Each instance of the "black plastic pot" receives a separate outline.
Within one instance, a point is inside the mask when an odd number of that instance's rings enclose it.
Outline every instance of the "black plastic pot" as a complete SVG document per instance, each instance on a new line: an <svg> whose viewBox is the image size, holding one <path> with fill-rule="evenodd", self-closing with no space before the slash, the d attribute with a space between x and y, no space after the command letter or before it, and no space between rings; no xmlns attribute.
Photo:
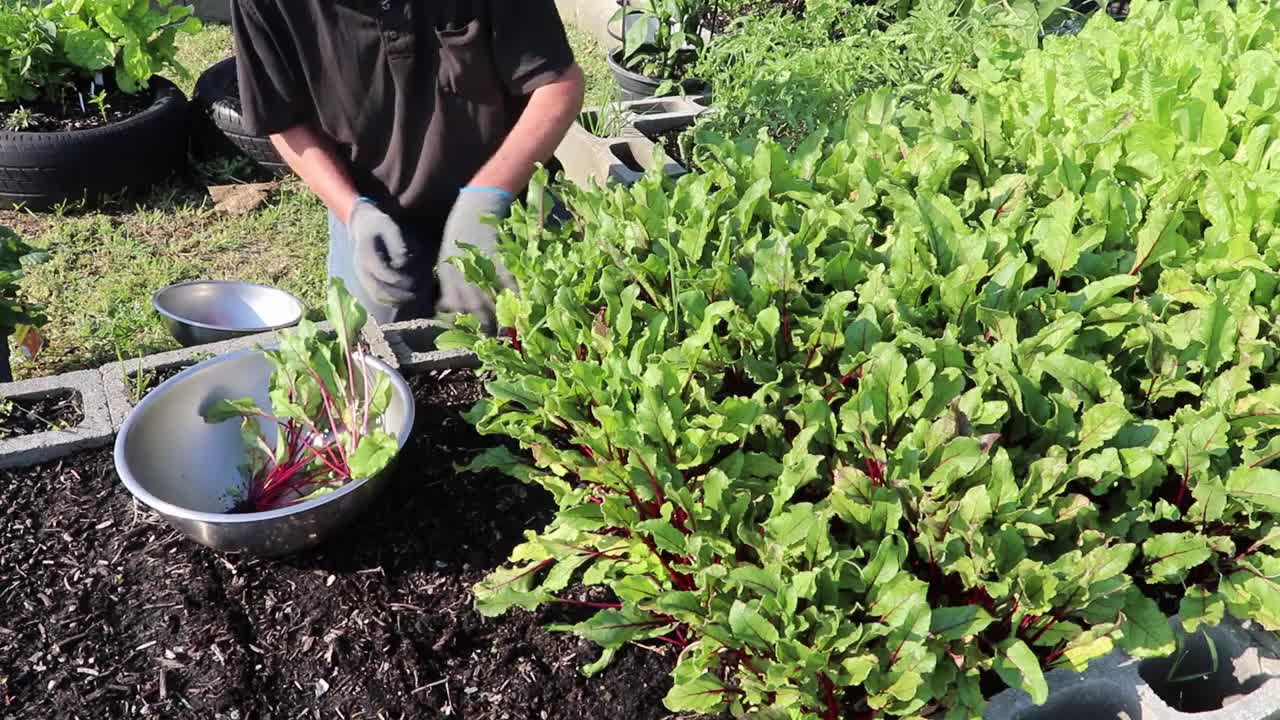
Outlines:
<svg viewBox="0 0 1280 720"><path fill-rule="evenodd" d="M655 96L659 87L663 84L663 80L651 78L626 69L621 62L623 49L619 48L608 53L607 57L608 65L613 73L621 94L621 101L641 100ZM707 86L702 80L689 79L681 82L681 87L686 94L695 95L703 93Z"/></svg>
<svg viewBox="0 0 1280 720"><path fill-rule="evenodd" d="M0 208L22 206L34 209L46 209L65 201L94 198L126 189L149 185L165 179L185 163L188 129L185 96L172 82L158 77L151 82L153 101L147 109L122 121L91 129L56 132L22 132L0 131Z"/></svg>

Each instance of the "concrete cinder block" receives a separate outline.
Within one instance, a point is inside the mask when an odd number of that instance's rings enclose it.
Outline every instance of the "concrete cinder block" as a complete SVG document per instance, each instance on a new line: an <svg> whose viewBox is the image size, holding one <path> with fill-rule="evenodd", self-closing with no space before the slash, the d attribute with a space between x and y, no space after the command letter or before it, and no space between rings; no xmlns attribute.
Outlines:
<svg viewBox="0 0 1280 720"><path fill-rule="evenodd" d="M623 125L616 135L600 137L590 132L580 119L571 126L555 154L570 181L583 186L594 183L602 185L611 182L634 183L661 162L663 171L673 178L687 173L686 169L663 153L660 157L656 154L657 146L647 135L655 135L689 126L708 109L692 100L681 98L663 98L619 103L607 112L621 112ZM602 108L589 108L583 112L583 118L606 111Z"/></svg>
<svg viewBox="0 0 1280 720"><path fill-rule="evenodd" d="M602 185L614 178L614 166L622 167L609 150L606 140L593 135L579 122L575 122L569 129L555 152L555 157L561 164L565 177L571 182L584 187L593 183Z"/></svg>
<svg viewBox="0 0 1280 720"><path fill-rule="evenodd" d="M255 339L259 342L273 338L274 334L246 337L209 345L163 353L109 364L98 369L110 413L112 431L118 431L137 402L141 399L139 383L144 382L147 376L175 369L182 369L218 355L254 347L256 343L249 341Z"/></svg>
<svg viewBox="0 0 1280 720"><path fill-rule="evenodd" d="M710 107L704 103L706 96L695 96L683 97L673 96L620 103L621 109L627 118L629 124L643 135L650 136L689 127L701 116L710 111Z"/></svg>
<svg viewBox="0 0 1280 720"><path fill-rule="evenodd" d="M210 358L276 343L280 333L289 332L285 330L243 337L212 344L193 347L110 364L98 369L110 414L111 427L117 432L138 400L137 379L152 373L160 373L176 368L184 368ZM369 322L362 331L362 338L371 353L394 368L398 367L398 361L382 332L374 323ZM331 328L328 323L317 323L318 327L323 330Z"/></svg>
<svg viewBox="0 0 1280 720"><path fill-rule="evenodd" d="M694 98L668 97L615 103L605 108L587 108L569 130L556 152L567 178L577 184L620 182L626 184L634 183L659 162L663 162L663 171L674 178L687 172L679 163L663 155L661 161L655 156L656 145L649 137L690 126L710 109ZM588 130L581 118L597 117L605 113L618 117L621 127L609 137L599 137Z"/></svg>
<svg viewBox="0 0 1280 720"><path fill-rule="evenodd" d="M31 466L55 460L85 450L106 446L113 440L114 432L106 398L99 374L95 369L0 385L0 398L16 400L36 400L65 392L74 392L79 396L84 419L78 426L62 430L53 430L0 441L0 469Z"/></svg>
<svg viewBox="0 0 1280 720"><path fill-rule="evenodd" d="M382 329L391 348L398 358L401 369L408 373L414 373L447 369L463 369L480 367L479 359L474 353L463 350L436 350L435 338L449 328L446 324L433 320L415 320L385 325Z"/></svg>
<svg viewBox="0 0 1280 720"><path fill-rule="evenodd" d="M1204 629L1213 644L1213 652L1200 632L1185 637L1185 653L1173 673L1173 658L1136 659L1118 650L1091 663L1083 674L1058 669L1045 675L1051 694L1043 706L1036 706L1025 692L1010 689L992 698L984 716L986 720L1228 720L1280 720L1280 640L1253 624L1227 620L1217 627ZM1180 624L1175 618L1173 627L1180 632Z"/></svg>

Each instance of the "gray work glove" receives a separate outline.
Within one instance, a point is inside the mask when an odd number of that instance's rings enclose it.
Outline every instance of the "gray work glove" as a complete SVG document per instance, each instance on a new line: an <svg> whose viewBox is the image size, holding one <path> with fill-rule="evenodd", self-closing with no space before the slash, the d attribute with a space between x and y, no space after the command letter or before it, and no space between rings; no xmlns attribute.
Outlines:
<svg viewBox="0 0 1280 720"><path fill-rule="evenodd" d="M499 280L504 288L514 289L514 280L497 259L498 228L484 219L491 216L504 219L509 215L513 197L511 193L495 188L468 187L461 190L445 225L437 271L440 284L440 300L437 310L442 313L471 314L491 334L497 331L494 299L486 292L467 283L462 271L449 260L462 254L462 245L474 246L495 262Z"/></svg>
<svg viewBox="0 0 1280 720"><path fill-rule="evenodd" d="M397 222L367 198L360 198L353 208L347 224L354 248L354 264L357 277L370 297L375 301L384 305L399 306L413 301L416 296L414 279L410 271L411 253L402 231Z"/></svg>

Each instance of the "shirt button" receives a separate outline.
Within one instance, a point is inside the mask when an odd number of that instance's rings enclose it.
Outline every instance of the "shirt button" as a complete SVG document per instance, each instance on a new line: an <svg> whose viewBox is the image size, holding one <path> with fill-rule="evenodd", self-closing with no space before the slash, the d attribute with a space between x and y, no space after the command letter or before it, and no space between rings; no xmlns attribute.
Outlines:
<svg viewBox="0 0 1280 720"><path fill-rule="evenodd" d="M381 3L381 9L384 11L390 11L391 7L391 4L389 0L383 0Z"/></svg>
<svg viewBox="0 0 1280 720"><path fill-rule="evenodd" d="M388 33L389 39L393 41L397 40L399 36L398 32L393 30Z"/></svg>

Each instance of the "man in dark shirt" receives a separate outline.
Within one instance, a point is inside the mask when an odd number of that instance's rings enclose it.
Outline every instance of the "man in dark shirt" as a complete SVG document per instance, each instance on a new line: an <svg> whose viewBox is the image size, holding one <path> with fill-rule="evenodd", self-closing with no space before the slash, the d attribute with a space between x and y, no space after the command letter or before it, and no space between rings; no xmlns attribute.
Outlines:
<svg viewBox="0 0 1280 720"><path fill-rule="evenodd" d="M548 160L581 108L585 83L552 0L233 0L233 21L244 122L249 131L269 136L284 159L330 210L329 275L342 279L378 322L424 317L435 311L472 313L492 328L492 301L466 283L452 264L437 262L458 253L461 244L493 251L497 232L487 216L506 216L513 198L528 183L536 163Z"/></svg>

